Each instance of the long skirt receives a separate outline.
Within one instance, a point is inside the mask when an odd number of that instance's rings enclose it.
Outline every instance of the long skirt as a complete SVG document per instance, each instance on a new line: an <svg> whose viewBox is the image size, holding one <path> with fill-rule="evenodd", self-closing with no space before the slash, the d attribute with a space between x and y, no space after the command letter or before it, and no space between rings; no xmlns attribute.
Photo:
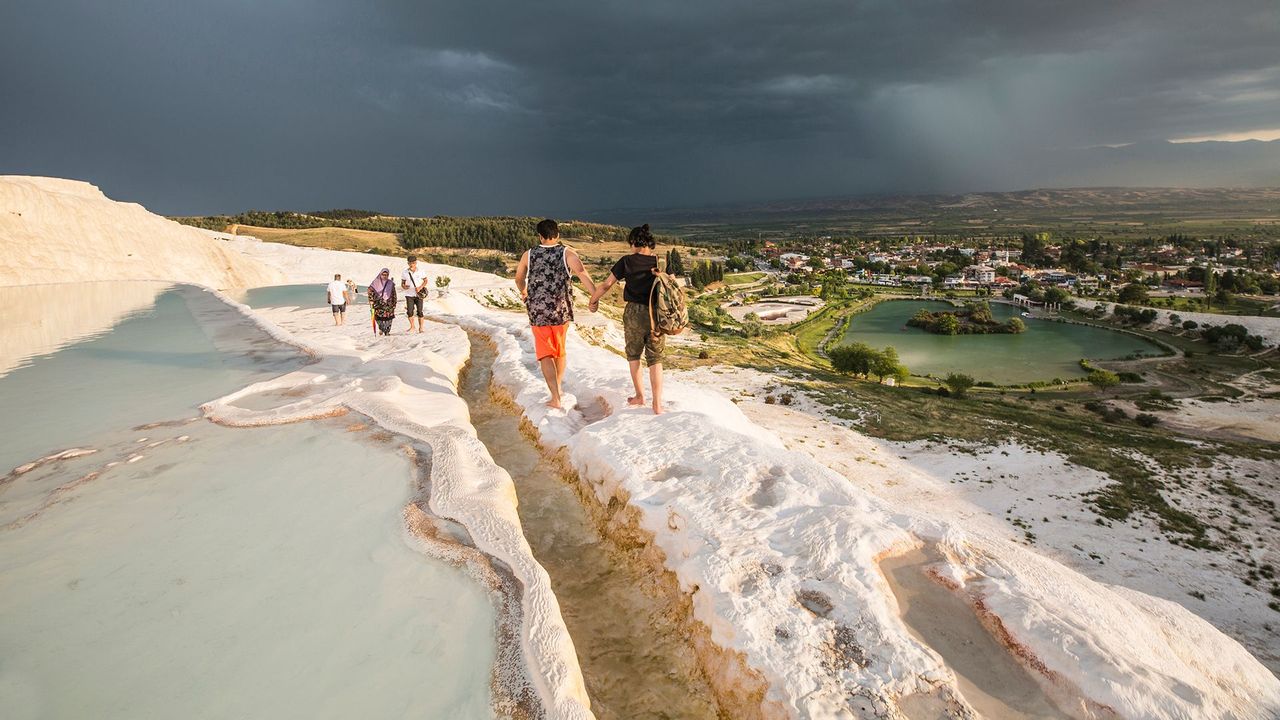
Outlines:
<svg viewBox="0 0 1280 720"><path fill-rule="evenodd" d="M375 316L376 323L379 331L382 335L389 335L391 332L391 328L394 317L394 315L389 317L379 317Z"/></svg>

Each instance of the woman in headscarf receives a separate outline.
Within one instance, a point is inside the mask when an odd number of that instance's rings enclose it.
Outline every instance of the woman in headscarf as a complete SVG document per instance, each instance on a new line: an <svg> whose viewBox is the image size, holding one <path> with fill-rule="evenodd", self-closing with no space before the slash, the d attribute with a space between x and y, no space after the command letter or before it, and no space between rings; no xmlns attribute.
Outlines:
<svg viewBox="0 0 1280 720"><path fill-rule="evenodd" d="M377 276L370 283L368 289L368 295L372 313L375 319L378 331L383 335L390 335L391 327L397 308L397 301L395 283L391 280L389 268L383 268Z"/></svg>

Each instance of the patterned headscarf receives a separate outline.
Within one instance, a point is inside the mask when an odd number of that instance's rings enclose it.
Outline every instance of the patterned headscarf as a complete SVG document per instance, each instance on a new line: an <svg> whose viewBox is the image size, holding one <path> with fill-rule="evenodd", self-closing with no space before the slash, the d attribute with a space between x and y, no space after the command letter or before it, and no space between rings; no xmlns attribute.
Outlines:
<svg viewBox="0 0 1280 720"><path fill-rule="evenodd" d="M394 284L389 275L390 271L389 268L383 268L370 284L370 289L384 301L390 300L394 292ZM382 273L387 273L388 277L384 279Z"/></svg>

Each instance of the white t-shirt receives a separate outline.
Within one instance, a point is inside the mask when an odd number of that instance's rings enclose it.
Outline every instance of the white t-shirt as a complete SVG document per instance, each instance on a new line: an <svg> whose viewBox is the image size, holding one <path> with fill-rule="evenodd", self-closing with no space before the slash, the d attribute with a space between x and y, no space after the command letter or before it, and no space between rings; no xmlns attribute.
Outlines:
<svg viewBox="0 0 1280 720"><path fill-rule="evenodd" d="M414 289L426 279L426 273L420 269L413 272L407 268L402 272L401 281L409 285L409 289L399 288L402 297L417 297L418 293ZM424 298L426 288L424 288Z"/></svg>
<svg viewBox="0 0 1280 720"><path fill-rule="evenodd" d="M345 293L348 289L344 281L336 280L328 283L327 288L329 299L331 305L346 305L346 300Z"/></svg>

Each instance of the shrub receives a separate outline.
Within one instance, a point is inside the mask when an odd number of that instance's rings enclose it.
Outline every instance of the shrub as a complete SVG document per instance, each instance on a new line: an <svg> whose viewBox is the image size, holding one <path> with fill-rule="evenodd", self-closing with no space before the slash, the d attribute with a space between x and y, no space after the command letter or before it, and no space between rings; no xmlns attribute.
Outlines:
<svg viewBox="0 0 1280 720"><path fill-rule="evenodd" d="M971 376L961 373L949 373L943 381L949 390L950 394L958 398L964 397L969 389L974 386L975 381Z"/></svg>
<svg viewBox="0 0 1280 720"><path fill-rule="evenodd" d="M1152 427L1159 423L1159 418L1153 414L1147 413L1140 413L1135 418L1137 423L1145 427Z"/></svg>

